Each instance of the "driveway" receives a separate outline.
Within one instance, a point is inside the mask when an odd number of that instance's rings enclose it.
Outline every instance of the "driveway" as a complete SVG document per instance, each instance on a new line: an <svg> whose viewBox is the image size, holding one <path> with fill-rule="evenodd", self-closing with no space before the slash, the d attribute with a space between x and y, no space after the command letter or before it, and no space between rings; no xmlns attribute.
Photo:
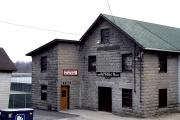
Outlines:
<svg viewBox="0 0 180 120"><path fill-rule="evenodd" d="M52 112L39 110L35 110L34 116L34 120L180 120L180 113L171 113L155 117L149 118L144 118L146 119L141 118L127 117L125 117L114 115L111 113L97 111L83 110L76 109L74 110L69 110L65 112Z"/></svg>

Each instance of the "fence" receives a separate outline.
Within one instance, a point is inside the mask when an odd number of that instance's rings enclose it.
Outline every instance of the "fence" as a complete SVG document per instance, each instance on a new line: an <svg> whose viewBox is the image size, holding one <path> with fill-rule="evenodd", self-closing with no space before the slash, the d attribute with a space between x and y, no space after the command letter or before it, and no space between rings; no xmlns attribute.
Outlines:
<svg viewBox="0 0 180 120"><path fill-rule="evenodd" d="M12 94L10 95L9 104L9 108L31 108L32 105L31 100L31 94Z"/></svg>
<svg viewBox="0 0 180 120"><path fill-rule="evenodd" d="M11 91L9 99L9 108L31 108L32 104L31 99L32 94L31 96L31 74L29 73L14 73L12 74L11 85Z"/></svg>

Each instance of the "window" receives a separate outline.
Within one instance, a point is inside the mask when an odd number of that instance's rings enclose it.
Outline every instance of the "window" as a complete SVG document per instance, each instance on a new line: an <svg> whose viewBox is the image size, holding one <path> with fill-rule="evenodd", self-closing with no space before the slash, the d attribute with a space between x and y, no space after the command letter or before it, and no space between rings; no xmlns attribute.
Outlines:
<svg viewBox="0 0 180 120"><path fill-rule="evenodd" d="M122 71L125 72L132 72L132 54L126 54L122 55Z"/></svg>
<svg viewBox="0 0 180 120"><path fill-rule="evenodd" d="M61 95L61 97L66 97L66 90L62 90Z"/></svg>
<svg viewBox="0 0 180 120"><path fill-rule="evenodd" d="M102 44L106 44L110 43L109 38L110 40L110 30L108 29L102 29L101 32L101 42Z"/></svg>
<svg viewBox="0 0 180 120"><path fill-rule="evenodd" d="M132 108L132 89L122 89L122 107L127 107Z"/></svg>
<svg viewBox="0 0 180 120"><path fill-rule="evenodd" d="M167 89L159 89L159 108L167 107Z"/></svg>
<svg viewBox="0 0 180 120"><path fill-rule="evenodd" d="M42 58L41 56L41 72L48 70L47 69L47 56L43 56Z"/></svg>
<svg viewBox="0 0 180 120"><path fill-rule="evenodd" d="M167 56L163 54L160 54L159 57L159 69L160 67L159 72L167 72Z"/></svg>
<svg viewBox="0 0 180 120"><path fill-rule="evenodd" d="M91 72L96 72L96 56L89 56L88 59L88 71Z"/></svg>
<svg viewBox="0 0 180 120"><path fill-rule="evenodd" d="M47 85L41 85L41 100L47 100Z"/></svg>

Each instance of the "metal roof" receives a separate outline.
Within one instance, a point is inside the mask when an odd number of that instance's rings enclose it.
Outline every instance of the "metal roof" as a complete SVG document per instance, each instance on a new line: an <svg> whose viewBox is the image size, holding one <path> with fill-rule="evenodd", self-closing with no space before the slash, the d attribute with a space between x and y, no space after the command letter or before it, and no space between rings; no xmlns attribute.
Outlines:
<svg viewBox="0 0 180 120"><path fill-rule="evenodd" d="M119 28L125 32L130 36L145 49L150 50L167 51L171 51L180 52L180 29L156 24L150 23L134 20L127 19L119 17L103 14L99 15L102 17Z"/></svg>

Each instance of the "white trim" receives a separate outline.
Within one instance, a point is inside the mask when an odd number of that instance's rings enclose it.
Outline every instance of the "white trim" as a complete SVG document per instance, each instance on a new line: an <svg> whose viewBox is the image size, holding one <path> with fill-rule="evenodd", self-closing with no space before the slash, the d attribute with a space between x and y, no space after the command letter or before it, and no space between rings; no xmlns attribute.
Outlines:
<svg viewBox="0 0 180 120"><path fill-rule="evenodd" d="M150 48L143 48L146 50L151 50L158 51L171 52L180 53L180 51L174 50L166 50L162 49Z"/></svg>

